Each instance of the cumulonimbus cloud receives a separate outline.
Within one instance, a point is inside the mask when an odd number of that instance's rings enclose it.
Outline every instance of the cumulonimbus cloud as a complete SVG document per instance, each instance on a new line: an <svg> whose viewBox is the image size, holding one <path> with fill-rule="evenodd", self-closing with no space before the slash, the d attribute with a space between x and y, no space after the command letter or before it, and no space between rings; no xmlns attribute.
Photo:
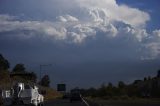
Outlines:
<svg viewBox="0 0 160 106"><path fill-rule="evenodd" d="M2 13L0 16L0 33L5 32L11 32L13 31L18 33L13 36L17 36L22 38L29 39L38 35L39 33L44 39L44 37L53 40L63 41L76 44L80 44L86 41L86 39L95 39L99 36L103 35L105 40L106 39L118 39L123 40L123 38L127 39L131 39L135 43L140 43L145 49L149 51L149 54L147 54L147 58L153 58L157 57L160 53L159 48L159 43L160 35L159 30L156 30L149 34L146 30L145 28L146 22L150 20L150 18L149 14L145 12L138 9L129 7L125 5L118 5L115 0L74 0L72 3L70 0L63 0L59 1L55 0L54 1L54 3L58 3L59 8L63 11L64 9L65 13L61 13L60 15L56 16L56 21L52 22L47 20L43 21L18 20L17 16L3 15ZM71 7L67 5L66 9L64 3L69 3L71 2L72 6L73 7ZM32 33L29 34L24 34L23 32L24 30ZM142 59L146 58L144 55Z"/></svg>
<svg viewBox="0 0 160 106"><path fill-rule="evenodd" d="M129 7L126 5L118 5L116 2L116 0L76 0L81 7L86 8L89 12L90 10L90 15L96 19L94 20L103 20L108 17L108 18L112 20L116 20L121 21L127 24L129 24L133 26L140 27L138 26L143 26L147 23L146 22L150 20L150 15L147 13L138 9Z"/></svg>

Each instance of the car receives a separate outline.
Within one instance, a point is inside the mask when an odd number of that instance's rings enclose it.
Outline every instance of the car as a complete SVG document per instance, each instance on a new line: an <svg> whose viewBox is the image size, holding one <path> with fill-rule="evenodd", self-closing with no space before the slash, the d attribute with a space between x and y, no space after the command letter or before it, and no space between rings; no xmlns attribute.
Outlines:
<svg viewBox="0 0 160 106"><path fill-rule="evenodd" d="M71 90L70 98L70 102L77 101L82 101L81 95L79 91L75 90L73 90L72 92Z"/></svg>

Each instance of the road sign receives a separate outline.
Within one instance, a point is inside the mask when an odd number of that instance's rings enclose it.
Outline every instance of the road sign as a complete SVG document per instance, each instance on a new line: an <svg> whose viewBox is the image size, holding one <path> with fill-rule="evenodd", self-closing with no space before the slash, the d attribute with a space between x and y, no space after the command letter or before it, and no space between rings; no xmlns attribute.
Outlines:
<svg viewBox="0 0 160 106"><path fill-rule="evenodd" d="M57 91L66 91L66 84L57 84Z"/></svg>

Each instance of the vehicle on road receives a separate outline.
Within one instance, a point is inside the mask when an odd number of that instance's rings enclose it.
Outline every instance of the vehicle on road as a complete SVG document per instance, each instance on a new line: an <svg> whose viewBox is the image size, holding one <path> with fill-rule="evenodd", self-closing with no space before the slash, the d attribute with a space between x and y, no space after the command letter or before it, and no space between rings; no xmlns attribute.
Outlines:
<svg viewBox="0 0 160 106"><path fill-rule="evenodd" d="M39 94L38 89L38 87L34 85L30 86L32 85L21 83L17 83L9 90L2 90L2 96L4 103L4 105L18 105L16 104L20 105L18 104L30 105L39 106L43 106L44 99L43 95Z"/></svg>
<svg viewBox="0 0 160 106"><path fill-rule="evenodd" d="M81 95L79 90L77 89L73 89L75 90L71 90L70 97L70 102L77 101L82 101Z"/></svg>

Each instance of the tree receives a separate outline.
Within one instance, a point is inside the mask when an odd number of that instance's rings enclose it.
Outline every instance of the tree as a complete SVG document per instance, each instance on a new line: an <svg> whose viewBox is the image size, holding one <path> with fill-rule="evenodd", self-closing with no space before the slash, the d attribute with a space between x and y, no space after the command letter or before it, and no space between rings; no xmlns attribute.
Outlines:
<svg viewBox="0 0 160 106"><path fill-rule="evenodd" d="M37 75L33 72L31 72L31 76L30 76L32 81L35 82L37 81Z"/></svg>
<svg viewBox="0 0 160 106"><path fill-rule="evenodd" d="M118 88L118 94L122 96L126 95L126 85L123 81L119 81L118 86L117 90Z"/></svg>
<svg viewBox="0 0 160 106"><path fill-rule="evenodd" d="M10 66L10 65L8 61L9 60L6 60L0 53L0 71L5 70L7 70Z"/></svg>
<svg viewBox="0 0 160 106"><path fill-rule="evenodd" d="M158 78L160 78L160 70L158 70L157 75Z"/></svg>
<svg viewBox="0 0 160 106"><path fill-rule="evenodd" d="M87 92L83 94L85 95L93 97L99 96L97 94L97 90L94 88L91 88L87 89Z"/></svg>
<svg viewBox="0 0 160 106"><path fill-rule="evenodd" d="M147 79L148 78L144 77L144 81L147 81Z"/></svg>
<svg viewBox="0 0 160 106"><path fill-rule="evenodd" d="M37 79L37 75L33 72L26 72L23 74L21 74L18 76L26 80L27 81L34 83L36 83Z"/></svg>
<svg viewBox="0 0 160 106"><path fill-rule="evenodd" d="M113 88L113 85L110 81L108 84L108 88Z"/></svg>
<svg viewBox="0 0 160 106"><path fill-rule="evenodd" d="M98 95L101 97L106 96L106 84L105 86L104 82L98 90Z"/></svg>
<svg viewBox="0 0 160 106"><path fill-rule="evenodd" d="M24 73L25 71L25 69L24 64L18 64L13 68L13 72L18 73Z"/></svg>
<svg viewBox="0 0 160 106"><path fill-rule="evenodd" d="M48 75L44 75L40 82L38 83L43 86L48 87L50 86L50 79Z"/></svg>
<svg viewBox="0 0 160 106"><path fill-rule="evenodd" d="M119 81L118 86L120 88L124 88L125 87L125 83L123 81Z"/></svg>

